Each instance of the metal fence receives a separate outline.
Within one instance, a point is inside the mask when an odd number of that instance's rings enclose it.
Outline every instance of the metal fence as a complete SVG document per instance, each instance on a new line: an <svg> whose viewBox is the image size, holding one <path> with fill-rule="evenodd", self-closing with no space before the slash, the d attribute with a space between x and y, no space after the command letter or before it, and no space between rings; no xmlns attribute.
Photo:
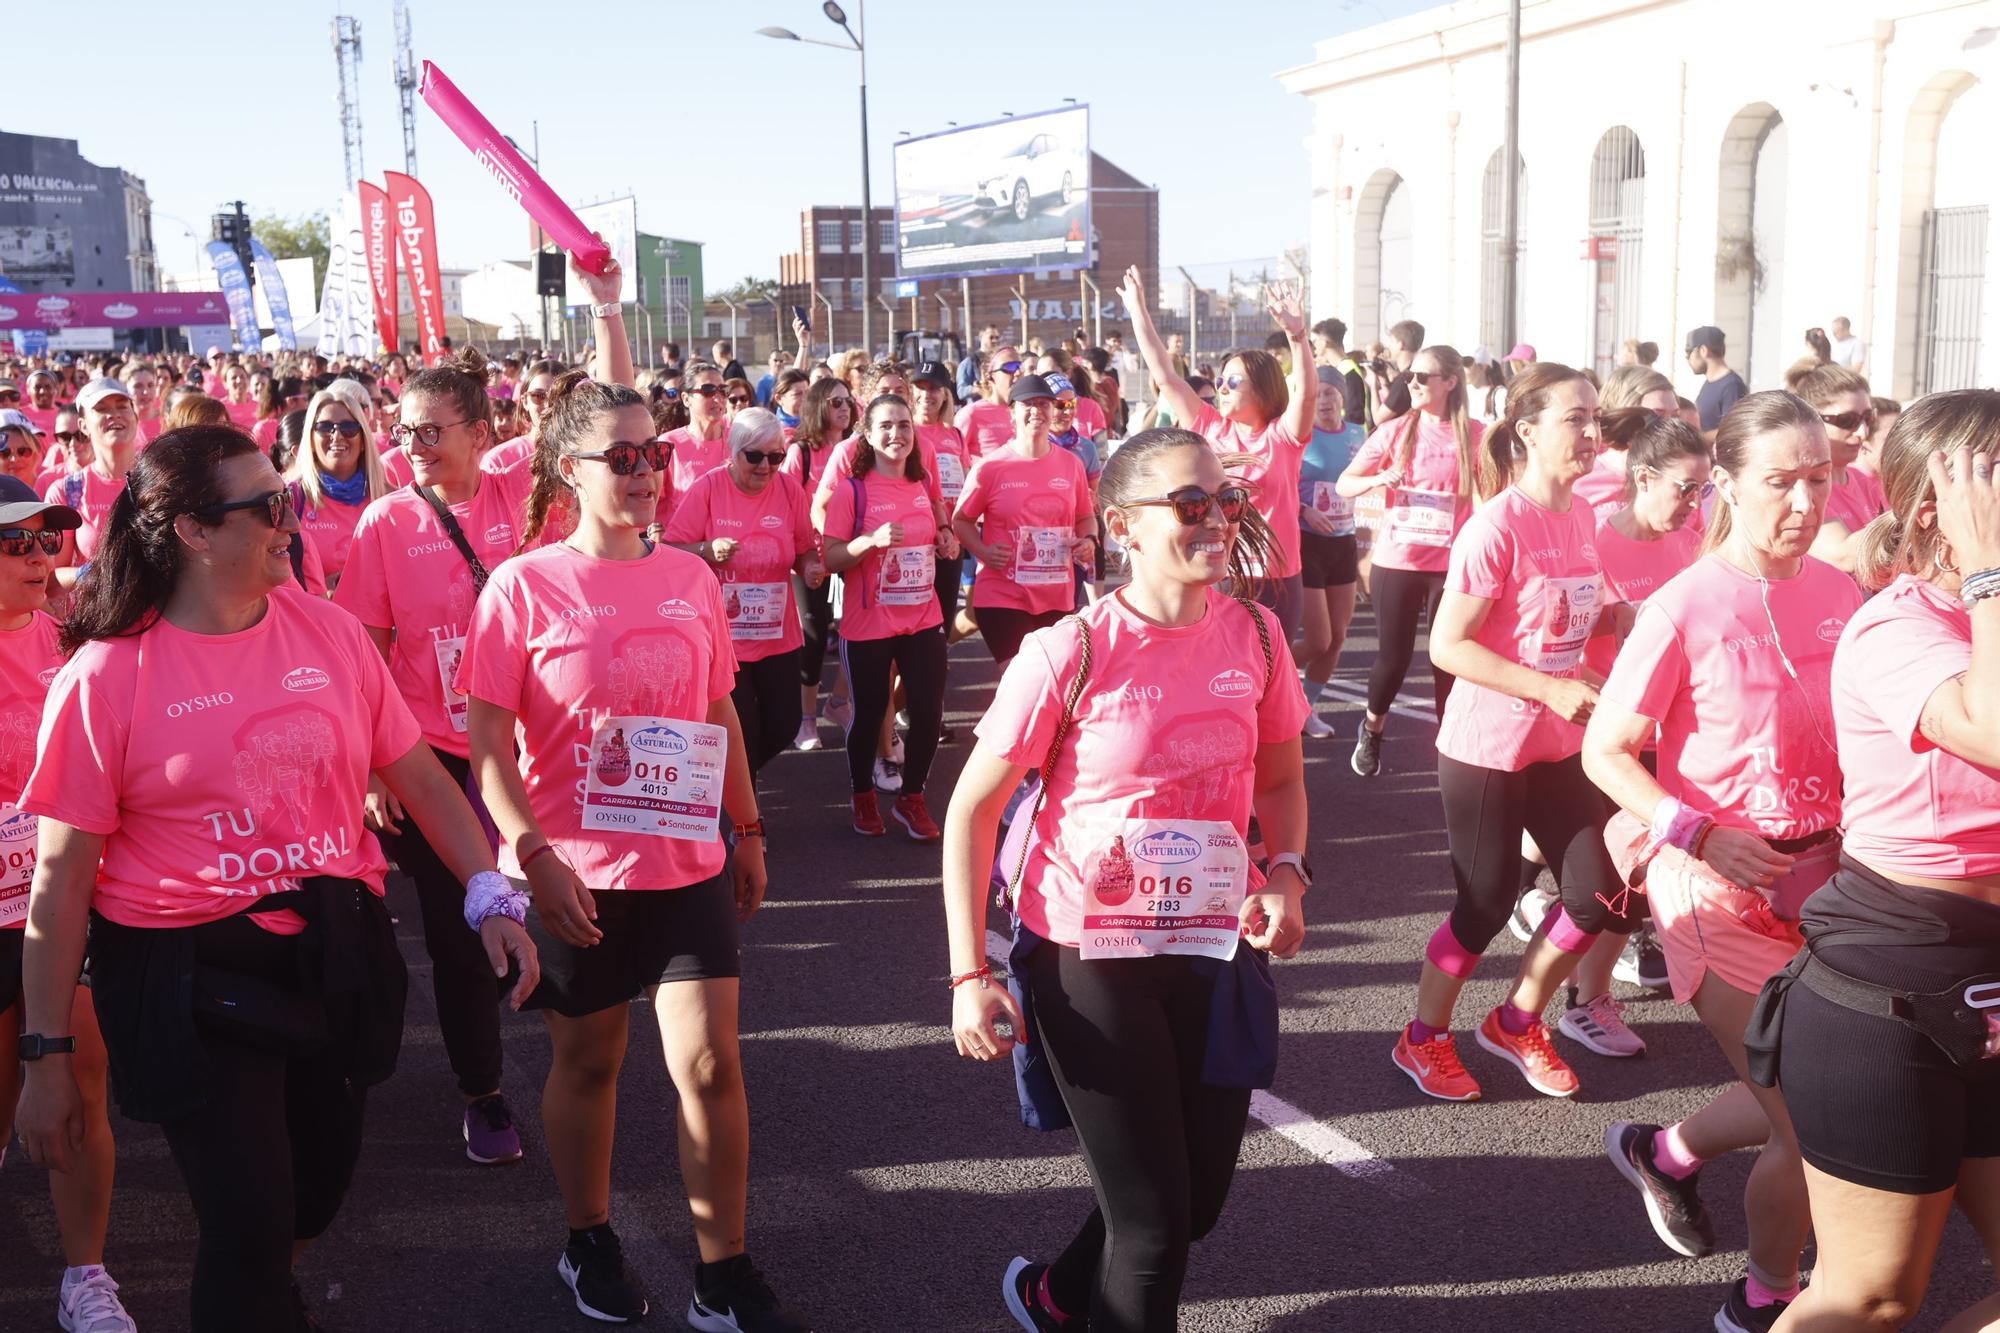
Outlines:
<svg viewBox="0 0 2000 1333"><path fill-rule="evenodd" d="M1922 302L1918 330L1920 392L1930 392L1975 387L1980 373L1978 362L1982 331L1982 300L1987 269L1989 208L1982 206L1927 210L1924 220Z"/></svg>

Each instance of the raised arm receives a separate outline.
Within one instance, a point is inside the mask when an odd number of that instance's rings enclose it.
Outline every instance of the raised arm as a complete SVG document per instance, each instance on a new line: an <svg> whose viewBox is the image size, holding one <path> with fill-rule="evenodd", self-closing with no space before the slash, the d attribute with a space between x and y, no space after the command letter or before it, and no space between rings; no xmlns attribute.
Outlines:
<svg viewBox="0 0 2000 1333"><path fill-rule="evenodd" d="M1315 418L1318 389L1318 377L1307 336L1301 296L1296 284L1281 283L1265 287L1266 308L1290 344L1291 366L1288 378L1289 402L1282 419L1289 434L1302 441L1310 441Z"/></svg>
<svg viewBox="0 0 2000 1333"><path fill-rule="evenodd" d="M621 299L623 275L616 258L609 260L603 273L594 275L580 268L571 258L571 271L590 294L593 306L609 308L610 313L597 315L595 323L601 378L623 386L636 388L636 376L622 313Z"/></svg>
<svg viewBox="0 0 2000 1333"><path fill-rule="evenodd" d="M1119 291L1132 321L1136 341L1156 390L1157 401L1169 410L1177 426L1192 429L1203 404L1191 386L1174 372L1171 357L1153 322L1146 300L1143 281L1137 266L1129 267Z"/></svg>

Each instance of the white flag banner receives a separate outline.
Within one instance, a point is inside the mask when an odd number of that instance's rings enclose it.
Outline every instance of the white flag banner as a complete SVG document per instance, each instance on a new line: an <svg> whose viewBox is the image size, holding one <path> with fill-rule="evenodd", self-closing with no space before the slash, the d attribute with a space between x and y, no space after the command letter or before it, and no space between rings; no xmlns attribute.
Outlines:
<svg viewBox="0 0 2000 1333"><path fill-rule="evenodd" d="M331 228L329 256L321 302L319 337L316 350L323 356L363 356L372 351L375 338L370 278L365 255L360 206L357 195L348 194L343 201L338 220Z"/></svg>

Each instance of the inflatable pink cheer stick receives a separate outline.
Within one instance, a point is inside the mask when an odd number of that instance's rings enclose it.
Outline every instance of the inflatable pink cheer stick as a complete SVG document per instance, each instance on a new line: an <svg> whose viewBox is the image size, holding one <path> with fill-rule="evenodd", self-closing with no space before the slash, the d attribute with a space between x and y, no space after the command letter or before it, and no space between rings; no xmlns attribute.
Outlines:
<svg viewBox="0 0 2000 1333"><path fill-rule="evenodd" d="M574 256L578 266L593 274L602 274L612 257L608 246L593 234L512 145L432 62L425 60L420 95L519 205L564 249Z"/></svg>

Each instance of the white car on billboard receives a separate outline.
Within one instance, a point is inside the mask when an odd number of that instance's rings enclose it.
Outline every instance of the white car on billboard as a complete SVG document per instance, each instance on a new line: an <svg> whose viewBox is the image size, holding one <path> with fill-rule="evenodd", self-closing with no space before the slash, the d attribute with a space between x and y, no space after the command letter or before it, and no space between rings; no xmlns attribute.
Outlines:
<svg viewBox="0 0 2000 1333"><path fill-rule="evenodd" d="M1087 187L1087 178L1081 162L1060 137L1046 133L1036 133L998 161L992 172L978 183L977 193L982 205L1010 212L1016 221L1027 221L1036 200L1055 198L1065 205L1071 202L1077 189Z"/></svg>

